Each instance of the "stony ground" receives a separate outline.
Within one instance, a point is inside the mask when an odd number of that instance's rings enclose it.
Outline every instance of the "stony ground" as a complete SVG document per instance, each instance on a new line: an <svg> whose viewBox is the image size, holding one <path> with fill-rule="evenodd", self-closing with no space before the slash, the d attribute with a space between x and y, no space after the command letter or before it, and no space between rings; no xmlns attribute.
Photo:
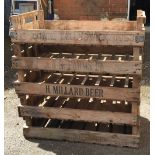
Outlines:
<svg viewBox="0 0 155 155"><path fill-rule="evenodd" d="M22 127L24 123L23 119L18 117L17 106L19 104L19 100L16 95L12 83L16 78L15 72L10 69L11 59L11 54L9 48L9 40L5 38L5 81L4 85L5 89L4 103L5 119L5 155L149 155L149 146L150 148L149 139L149 134L150 129L149 128L150 124L149 119L150 121L149 114L149 63L150 57L149 53L150 49L149 44L150 40L149 39L149 28L147 28L145 48L144 49L143 75L142 85L141 90L141 105L140 109L141 119L141 143L139 149L123 148L116 147L106 146L91 144L76 143L60 141L37 140L35 139L27 140L23 138L22 131Z"/></svg>

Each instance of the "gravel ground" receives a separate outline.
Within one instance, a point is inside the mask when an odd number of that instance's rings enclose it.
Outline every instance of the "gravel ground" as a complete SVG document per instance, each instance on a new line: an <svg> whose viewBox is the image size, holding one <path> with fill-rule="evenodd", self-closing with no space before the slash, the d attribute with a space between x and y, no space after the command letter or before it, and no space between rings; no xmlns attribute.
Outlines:
<svg viewBox="0 0 155 155"><path fill-rule="evenodd" d="M149 110L150 112L149 105L149 63L150 57L149 53L150 49L149 44L150 40L149 39L149 28L147 28L145 48L144 49L143 75L141 90L141 105L140 109L141 119L141 143L139 149L125 148L116 147L99 145L91 144L75 143L63 141L42 140L38 140L34 139L28 140L24 139L22 132L22 127L24 123L23 119L18 117L17 106L19 104L19 100L16 95L12 83L16 78L15 73L10 68L11 61L10 56L11 58L11 53L9 49L9 40L5 38L5 81L4 85L5 89L4 103L5 121L5 155L62 155L150 155L149 149L150 145L149 143L150 135L150 125Z"/></svg>

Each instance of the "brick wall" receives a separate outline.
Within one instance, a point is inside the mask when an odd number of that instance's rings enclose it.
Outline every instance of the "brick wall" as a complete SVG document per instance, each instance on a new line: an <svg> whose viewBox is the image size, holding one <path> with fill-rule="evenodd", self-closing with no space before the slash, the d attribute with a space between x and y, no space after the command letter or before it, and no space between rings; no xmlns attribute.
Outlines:
<svg viewBox="0 0 155 155"><path fill-rule="evenodd" d="M98 20L102 18L110 18L108 19L117 18L126 18L127 16L128 0L54 0L54 7L57 11L58 16L59 14L60 19L83 19Z"/></svg>

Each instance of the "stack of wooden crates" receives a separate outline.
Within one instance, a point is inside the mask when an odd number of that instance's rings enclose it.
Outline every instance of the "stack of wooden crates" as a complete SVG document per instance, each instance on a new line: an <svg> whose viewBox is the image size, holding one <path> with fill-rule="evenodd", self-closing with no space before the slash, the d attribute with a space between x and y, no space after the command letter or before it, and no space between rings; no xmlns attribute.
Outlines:
<svg viewBox="0 0 155 155"><path fill-rule="evenodd" d="M138 147L140 138L139 129L140 84L142 69L142 54L145 37L145 28L144 30L145 14L143 11L137 11L137 21L115 21L61 20L45 21L43 11L34 11L16 16L12 16L10 20L12 24L12 28L10 28L10 35L12 42L12 48L14 52L12 59L12 67L17 70L18 79L15 83L15 89L22 104L18 106L19 116L25 120L26 124L23 129L24 136L29 137L62 140L67 140L77 142L82 142L104 144L121 146Z"/></svg>

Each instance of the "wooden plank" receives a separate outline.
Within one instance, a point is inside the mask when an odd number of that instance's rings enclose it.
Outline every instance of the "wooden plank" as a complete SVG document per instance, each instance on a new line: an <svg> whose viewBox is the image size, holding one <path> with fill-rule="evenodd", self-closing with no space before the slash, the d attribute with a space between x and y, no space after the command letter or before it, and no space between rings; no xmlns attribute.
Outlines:
<svg viewBox="0 0 155 155"><path fill-rule="evenodd" d="M86 86L76 85L58 84L49 84L44 83L40 84L36 83L20 82L15 82L15 89L17 94L26 94L43 95L56 96L75 97L93 98L108 99L122 100L133 101L139 101L139 92L140 90L136 88L119 88L95 86Z"/></svg>
<svg viewBox="0 0 155 155"><path fill-rule="evenodd" d="M102 78L102 77L103 76L99 75L95 84L95 86L99 86L101 82Z"/></svg>
<svg viewBox="0 0 155 155"><path fill-rule="evenodd" d="M127 88L129 87L129 77L128 74L125 78L125 82L124 87Z"/></svg>
<svg viewBox="0 0 155 155"><path fill-rule="evenodd" d="M146 21L146 19L145 12L141 10L137 10L137 30L141 30L144 31L145 30L145 26L144 25Z"/></svg>
<svg viewBox="0 0 155 155"><path fill-rule="evenodd" d="M44 16L44 11L43 10L39 10L38 12L39 22L39 29L45 29L45 25Z"/></svg>
<svg viewBox="0 0 155 155"><path fill-rule="evenodd" d="M22 29L34 29L39 28L39 24L38 21L33 21L35 22L26 23L22 25Z"/></svg>
<svg viewBox="0 0 155 155"><path fill-rule="evenodd" d="M110 21L108 20L103 22L103 21L98 20L98 21L80 20L55 20L51 21L49 20L45 20L45 26L47 29L58 30L56 29L65 30L81 30L79 29L86 30L109 30L126 31L132 31L136 30L137 22L135 21Z"/></svg>
<svg viewBox="0 0 155 155"><path fill-rule="evenodd" d="M13 57L12 60L12 67L15 69L22 69L41 70L59 71L62 72L73 72L88 73L90 72L100 74L106 73L119 74L141 74L142 70L142 62L140 61L124 61L110 60L106 61L98 60L93 60L75 59L71 59L63 58L65 59L59 58L55 59L45 58L21 57Z"/></svg>
<svg viewBox="0 0 155 155"><path fill-rule="evenodd" d="M51 128L47 128L29 127L24 127L23 132L24 132L24 136L28 138L38 138L47 139L62 140L66 140L75 142L79 142L92 143L108 145L108 144L118 146L123 146L134 147L134 148L138 147L139 143L139 135L134 135L122 134L98 132L93 131L70 129Z"/></svg>
<svg viewBox="0 0 155 155"><path fill-rule="evenodd" d="M108 123L125 124L136 125L137 119L136 120L136 116L133 115L128 113L112 112L107 111L87 110L78 109L64 108L45 107L41 107L25 106L19 106L19 114L21 117L25 116L41 118L57 119L68 120L80 121L91 122L97 122Z"/></svg>
<svg viewBox="0 0 155 155"><path fill-rule="evenodd" d="M143 23L144 25L146 21L146 18L145 11L139 10L137 10L137 19L139 22L140 18Z"/></svg>
<svg viewBox="0 0 155 155"><path fill-rule="evenodd" d="M21 53L22 49L22 46L19 44L15 44L13 47L14 51L14 55L15 54L19 57L23 56L22 55L22 51ZM18 81L20 82L24 82L25 80L25 76L24 78L25 72L25 71L21 69L17 71L19 72L17 73L18 75ZM21 94L18 96L20 99L20 101L22 105L27 105L26 94ZM28 117L24 118L26 117L22 118L25 119L27 125L30 126L31 126L32 122L30 118L31 117Z"/></svg>
<svg viewBox="0 0 155 155"><path fill-rule="evenodd" d="M115 82L116 78L115 80L116 76L114 75L113 75L111 80L110 87L113 87L115 83Z"/></svg>
<svg viewBox="0 0 155 155"><path fill-rule="evenodd" d="M82 82L81 81L81 85L85 85L86 82L89 76L88 73L84 78Z"/></svg>
<svg viewBox="0 0 155 155"><path fill-rule="evenodd" d="M139 112L140 108L139 103L140 105L140 101L136 102L133 102L132 105L132 113L137 115L138 116L139 116ZM133 88L137 88L140 89L140 86L141 76L133 76ZM134 60L139 60L140 52L140 48L136 47L135 48L134 46L133 51ZM132 134L137 134L137 133L139 129L138 124L136 127L135 125L132 129ZM140 93L139 92L138 97L140 97ZM137 120L138 122L140 121L138 120Z"/></svg>
<svg viewBox="0 0 155 155"><path fill-rule="evenodd" d="M17 44L13 43L11 46L12 49L15 56L22 57L25 53L25 52L22 47L22 45Z"/></svg>
<svg viewBox="0 0 155 155"><path fill-rule="evenodd" d="M76 106L77 104L76 109L87 109L87 108L89 104L88 99L77 99L72 101L77 102L76 104ZM75 129L84 129L86 123L82 121L79 122L78 120L78 123L74 121L75 122L73 122L71 127Z"/></svg>
<svg viewBox="0 0 155 155"><path fill-rule="evenodd" d="M40 43L49 44L63 44L70 45L68 44L81 45L111 45L136 46L143 46L144 44L144 37L145 33L140 31L111 31L101 30L95 31L71 30L47 30L42 29L28 30L23 30L19 29L18 31L11 29L10 31L10 35L12 42L27 43L33 43L42 44Z"/></svg>
<svg viewBox="0 0 155 155"><path fill-rule="evenodd" d="M67 83L68 84L70 85L71 84L73 80L76 76L77 73L73 74L73 75Z"/></svg>

